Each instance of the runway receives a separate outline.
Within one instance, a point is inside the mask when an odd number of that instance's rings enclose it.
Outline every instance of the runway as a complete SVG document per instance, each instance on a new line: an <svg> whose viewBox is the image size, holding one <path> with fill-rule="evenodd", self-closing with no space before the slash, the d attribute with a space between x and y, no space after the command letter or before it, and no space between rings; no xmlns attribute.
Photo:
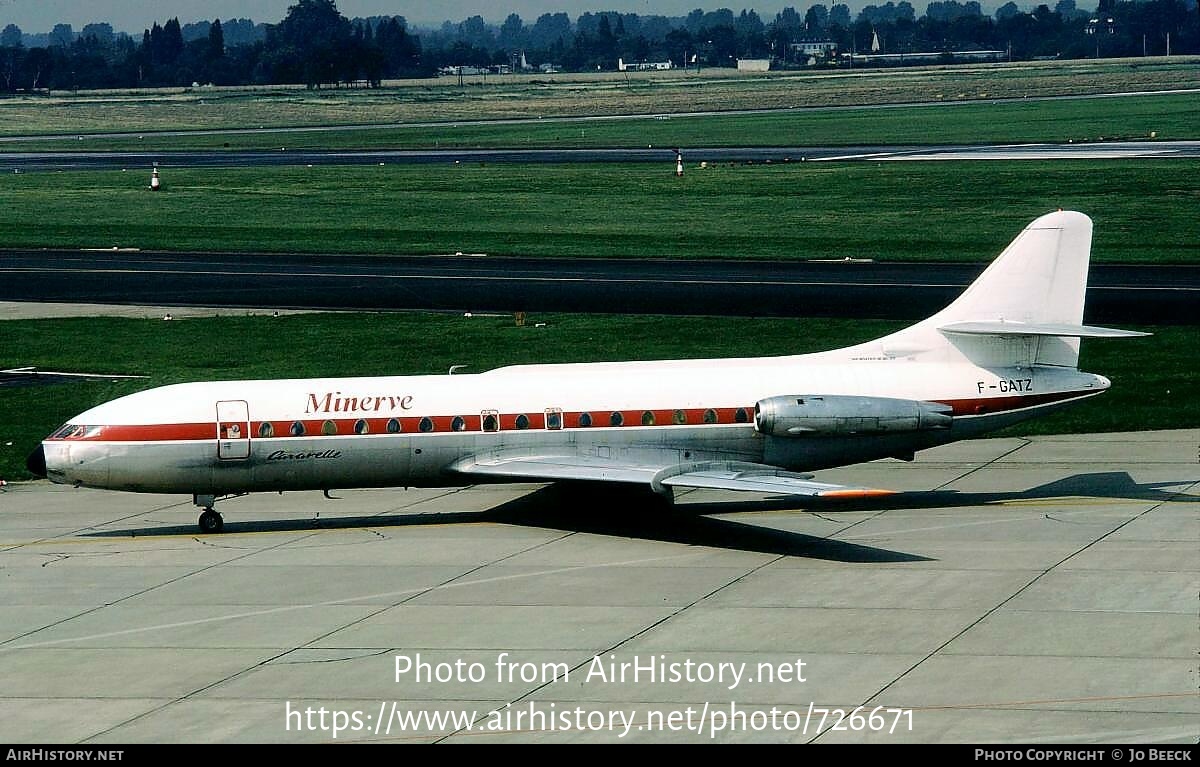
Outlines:
<svg viewBox="0 0 1200 767"><path fill-rule="evenodd" d="M283 139L279 150L112 151L12 152L0 153L0 173L64 170L110 169L149 167L255 167L296 165L358 165L503 162L524 163L673 162L676 148L500 149L387 150L288 150ZM1200 141L1115 141L1076 144L857 146L730 147L682 147L686 162L784 163L810 161L1049 160L1082 159L1192 159L1200 156Z"/></svg>
<svg viewBox="0 0 1200 767"><path fill-rule="evenodd" d="M1200 431L1180 431L977 440L927 451L910 465L890 460L820 473L820 479L905 490L885 505L836 506L700 491L681 496L677 513L666 514L532 484L433 490L384 490L251 496L221 503L228 533L201 537L187 498L110 494L30 482L0 492L0 676L0 709L7 741L33 743L250 742L874 742L1194 744L1200 735L1195 594L1200 586L1200 471L1195 460ZM859 712L858 726L834 729L837 709Z"/></svg>
<svg viewBox="0 0 1200 767"><path fill-rule="evenodd" d="M320 254L238 254L36 250L0 252L0 301L49 302L298 309L481 311L552 311L760 316L855 316L906 320L924 318L949 303L982 271L986 264L928 264L852 261L721 261L524 258L464 256L351 256ZM1200 301L1200 265L1091 265L1085 317L1090 322L1170 324L1193 324Z"/></svg>

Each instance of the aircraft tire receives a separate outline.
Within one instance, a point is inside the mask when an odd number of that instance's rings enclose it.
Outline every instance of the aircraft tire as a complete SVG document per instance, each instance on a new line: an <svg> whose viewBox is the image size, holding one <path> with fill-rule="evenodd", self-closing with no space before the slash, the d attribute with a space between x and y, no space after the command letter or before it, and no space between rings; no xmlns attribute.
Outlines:
<svg viewBox="0 0 1200 767"><path fill-rule="evenodd" d="M200 515L198 523L201 531L205 533L220 533L223 529L223 519L219 513L212 509L207 509Z"/></svg>

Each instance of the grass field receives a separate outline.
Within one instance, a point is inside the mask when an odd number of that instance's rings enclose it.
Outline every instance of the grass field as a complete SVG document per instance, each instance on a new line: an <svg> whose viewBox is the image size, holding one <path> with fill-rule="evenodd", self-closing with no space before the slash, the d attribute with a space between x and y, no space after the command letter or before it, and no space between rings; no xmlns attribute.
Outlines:
<svg viewBox="0 0 1200 767"><path fill-rule="evenodd" d="M131 247L169 250L426 254L462 251L506 255L793 259L859 257L880 259L988 261L1034 217L1059 207L1084 211L1096 220L1094 258L1099 261L1180 263L1200 260L1200 161L1112 161L1096 162L802 163L691 168L682 180L674 177L672 165L518 165L490 164L240 169L163 169L164 192L147 193L148 169L0 175L0 247Z"/></svg>
<svg viewBox="0 0 1200 767"><path fill-rule="evenodd" d="M207 169L163 168L164 192L147 193L149 170L0 174L0 248L129 247L166 250L425 254L461 251L497 255L610 256L638 258L857 258L988 261L1035 216L1060 207L1087 212L1095 221L1095 261L1192 264L1200 258L1200 161L1138 161L724 164L675 178L670 155L660 165L457 165ZM1123 137L1197 138L1200 96L1188 95L991 104L995 98L1200 87L1200 60L1152 59L757 76L715 72L636 77L512 78L483 84L409 83L378 91L222 90L0 99L0 135L423 121L952 101L954 106L619 121L287 134L289 147L688 145L1013 142ZM237 378L428 373L467 363L473 372L512 363L800 353L841 346L885 334L897 325L878 321L549 316L545 328L515 328L510 319L407 314L325 314L282 317L227 317L171 322L103 318L0 322L0 366L149 374L149 381L0 388L0 479L22 478L25 454L59 423L93 405L139 388L180 381ZM1193 328L1155 328L1149 340L1085 342L1082 366L1113 378L1113 392L1071 411L1018 428L1019 433L1196 427L1200 424L1200 385L1194 372L1200 338ZM276 137L189 137L185 140L157 138L137 146L275 146ZM90 140L54 143L59 150L100 147Z"/></svg>
<svg viewBox="0 0 1200 767"><path fill-rule="evenodd" d="M175 151L193 149L371 149L536 148L621 147L818 146L1064 142L1093 142L1117 138L1171 140L1200 138L1200 93L1168 95L1015 102L962 102L908 107L815 109L761 114L646 117L603 121L549 120L509 124L448 124L286 133L230 133L112 138L86 136L79 140L0 143L0 151Z"/></svg>
<svg viewBox="0 0 1200 767"><path fill-rule="evenodd" d="M197 380L442 373L453 364L467 364L469 373L508 364L602 360L745 356L821 351L880 336L901 325L884 321L751 319L740 318L555 315L531 317L526 327L516 327L511 318L416 314L311 314L273 318L264 316L220 317L174 321L104 318L11 321L0 323L0 368L31 364L49 369L150 375L149 380L118 383L90 382L38 387L0 387L0 479L24 479L23 457L54 428L87 408L135 390L170 383ZM1016 427L1010 433L1054 433L1200 427L1200 380L1195 376L1194 361L1200 354L1200 335L1192 328L1158 327L1151 338L1132 340L1086 340L1080 367L1110 376L1114 388L1104 396L1063 413ZM102 359L86 351L104 348Z"/></svg>
<svg viewBox="0 0 1200 767"><path fill-rule="evenodd" d="M309 91L299 88L206 88L136 92L105 92L0 98L0 135L55 134L310 125L334 125L627 114L661 114L669 112L980 100L1200 88L1200 56L1114 60L1045 62L903 68L899 69L784 72L745 74L727 70L589 75L475 77L460 86L455 78L402 82L377 90L336 89Z"/></svg>

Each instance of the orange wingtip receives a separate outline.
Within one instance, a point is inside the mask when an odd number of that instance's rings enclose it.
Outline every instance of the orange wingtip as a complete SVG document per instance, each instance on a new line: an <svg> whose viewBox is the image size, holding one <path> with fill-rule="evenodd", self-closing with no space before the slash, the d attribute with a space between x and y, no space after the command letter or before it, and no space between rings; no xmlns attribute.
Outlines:
<svg viewBox="0 0 1200 767"><path fill-rule="evenodd" d="M819 494L819 497L830 498L848 499L871 498L887 496L897 494L897 491L878 489L862 488L864 489L845 489L824 491Z"/></svg>

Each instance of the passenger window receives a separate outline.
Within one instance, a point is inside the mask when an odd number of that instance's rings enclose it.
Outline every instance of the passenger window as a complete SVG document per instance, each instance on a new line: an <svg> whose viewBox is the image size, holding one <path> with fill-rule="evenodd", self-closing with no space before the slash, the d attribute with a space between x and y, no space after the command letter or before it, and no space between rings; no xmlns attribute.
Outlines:
<svg viewBox="0 0 1200 767"><path fill-rule="evenodd" d="M358 419L354 425L354 433L360 435L369 433L369 425L367 421L363 419Z"/></svg>
<svg viewBox="0 0 1200 767"><path fill-rule="evenodd" d="M655 417L653 411L644 411L641 417L641 425L646 426L651 426L655 424Z"/></svg>
<svg viewBox="0 0 1200 767"><path fill-rule="evenodd" d="M552 408L545 410L545 428L548 430L560 430L562 427L562 409Z"/></svg>
<svg viewBox="0 0 1200 767"><path fill-rule="evenodd" d="M273 426L271 422L261 422L258 431L259 438L271 438L274 434Z"/></svg>
<svg viewBox="0 0 1200 767"><path fill-rule="evenodd" d="M687 423L687 415L685 411L680 409L678 409L673 412L672 422L677 425L682 425Z"/></svg>
<svg viewBox="0 0 1200 767"><path fill-rule="evenodd" d="M305 427L303 423L299 421L292 422L290 429L290 434L293 436L301 436L305 435Z"/></svg>
<svg viewBox="0 0 1200 767"><path fill-rule="evenodd" d="M584 412L579 415L578 423L579 427L587 428L592 426L592 417L589 412Z"/></svg>
<svg viewBox="0 0 1200 767"><path fill-rule="evenodd" d="M459 432L464 431L466 426L465 419L461 416L455 416L451 424L452 431Z"/></svg>
<svg viewBox="0 0 1200 767"><path fill-rule="evenodd" d="M400 433L402 430L401 424L399 420L395 418L388 419L386 426L386 431L389 433Z"/></svg>
<svg viewBox="0 0 1200 767"><path fill-rule="evenodd" d="M705 411L703 415L703 422L706 424L713 424L717 423L718 419L717 414L715 410L710 408Z"/></svg>
<svg viewBox="0 0 1200 767"><path fill-rule="evenodd" d="M525 430L529 428L529 419L527 415L523 414L518 414L515 420L515 427L519 430Z"/></svg>
<svg viewBox="0 0 1200 767"><path fill-rule="evenodd" d="M425 433L432 432L434 429L434 425L432 421L429 417L422 417L418 424L419 431Z"/></svg>
<svg viewBox="0 0 1200 767"><path fill-rule="evenodd" d="M735 421L738 423L749 423L748 411L744 408L738 408L735 413Z"/></svg>
<svg viewBox="0 0 1200 767"><path fill-rule="evenodd" d="M499 432L499 420L497 411L483 411L482 418L482 430L485 432Z"/></svg>
<svg viewBox="0 0 1200 767"><path fill-rule="evenodd" d="M337 434L337 427L334 421L330 420L325 420L322 426L322 434L328 436Z"/></svg>
<svg viewBox="0 0 1200 767"><path fill-rule="evenodd" d="M619 411L615 411L610 414L610 426L618 427L623 425L623 414Z"/></svg>

